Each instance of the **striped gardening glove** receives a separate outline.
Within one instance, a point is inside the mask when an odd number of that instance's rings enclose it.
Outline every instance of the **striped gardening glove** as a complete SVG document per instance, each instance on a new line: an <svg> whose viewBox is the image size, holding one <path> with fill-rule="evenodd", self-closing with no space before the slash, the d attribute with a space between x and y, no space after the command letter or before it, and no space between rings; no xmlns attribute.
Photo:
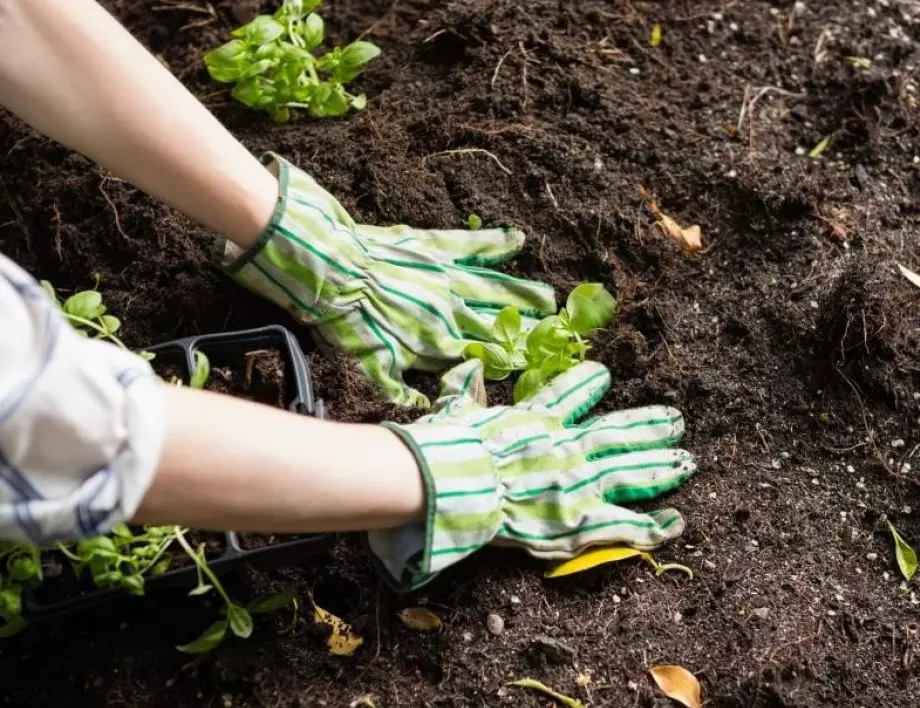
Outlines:
<svg viewBox="0 0 920 708"><path fill-rule="evenodd" d="M511 304L530 316L524 327L557 310L553 288L540 283L519 279L482 267L507 261L521 249L525 236L515 229L428 231L399 226L384 228L356 224L340 204L304 172L278 156L269 153L263 161L275 163L280 183L279 205L258 244L245 252L222 237L215 243L215 260L239 283L290 311L299 322L311 325L314 338L323 349L340 348L355 356L364 372L381 386L389 400L402 404L428 407L430 401L404 383L403 375L409 368L438 372L461 360L465 346L474 341L496 342L491 327L499 310Z"/></svg>
<svg viewBox="0 0 920 708"><path fill-rule="evenodd" d="M671 508L641 514L619 505L653 498L678 486L697 469L692 456L684 450L668 448L682 437L685 426L680 412L666 406L654 406L611 413L574 423L596 404L610 386L609 370L595 362L584 362L557 377L537 393L512 407L484 407L484 386L481 362L472 359L445 375L437 412L409 425L386 424L413 450L425 479L428 517L423 525L367 534L370 549L385 578L398 589L414 589L426 583L436 574L488 544L518 547L541 559L566 559L575 557L590 546L624 544L648 551L680 535L685 525L680 514Z"/></svg>

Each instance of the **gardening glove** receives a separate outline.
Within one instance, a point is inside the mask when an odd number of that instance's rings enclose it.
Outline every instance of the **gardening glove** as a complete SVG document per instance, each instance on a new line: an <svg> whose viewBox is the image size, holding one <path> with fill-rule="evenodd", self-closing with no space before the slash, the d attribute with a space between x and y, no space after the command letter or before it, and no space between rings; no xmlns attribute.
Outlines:
<svg viewBox="0 0 920 708"><path fill-rule="evenodd" d="M222 237L216 241L215 260L240 284L289 310L298 321L311 325L314 339L322 349L341 348L356 356L363 371L383 388L391 402L428 407L425 396L407 386L402 377L409 368L438 372L461 360L465 346L474 341L496 342L491 326L498 312L507 305L516 306L525 316L524 330L557 308L552 287L513 277L480 266L502 263L521 250L525 235L514 229L426 231L400 226L385 228L356 224L335 198L317 184L312 177L275 154L267 154L262 161L276 163L280 185L279 203L270 223L257 244L246 252Z"/></svg>
<svg viewBox="0 0 920 708"><path fill-rule="evenodd" d="M414 452L425 481L428 514L424 524L368 534L367 542L378 567L391 585L402 590L417 588L432 579L436 574L489 544L519 547L538 559L569 559L596 545L625 544L648 551L680 535L685 525L681 515L671 508L641 514L619 505L653 498L680 485L697 469L691 453L667 447L681 439L685 426L680 412L663 405L609 413L575 424L603 395L611 384L608 369L595 362L583 362L552 380L537 393L515 405L485 408L482 363L472 359L446 374L437 412L409 425L385 424Z"/></svg>

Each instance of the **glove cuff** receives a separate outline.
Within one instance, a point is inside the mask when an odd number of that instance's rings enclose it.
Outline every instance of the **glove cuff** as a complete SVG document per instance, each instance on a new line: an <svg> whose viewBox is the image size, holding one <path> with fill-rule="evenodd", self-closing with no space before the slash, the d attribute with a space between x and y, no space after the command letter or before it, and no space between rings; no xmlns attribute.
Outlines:
<svg viewBox="0 0 920 708"><path fill-rule="evenodd" d="M463 426L422 424L402 426L390 423L382 423L404 442L416 458L424 481L426 498L426 519L421 525L385 531L369 532L366 538L375 565L389 584L399 591L413 590L427 583L443 570L475 552L492 541L500 529L502 517L502 492L490 453L486 449L479 433L475 429Z"/></svg>
<svg viewBox="0 0 920 708"><path fill-rule="evenodd" d="M315 182L312 177L278 155L267 153L261 157L262 164L276 163L279 186L278 200L269 223L253 246L246 251L222 236L216 238L212 250L212 262L243 286L290 311L297 320L307 324L319 322L337 296L365 278L363 265L367 259L366 250L355 236L355 224L338 202Z"/></svg>

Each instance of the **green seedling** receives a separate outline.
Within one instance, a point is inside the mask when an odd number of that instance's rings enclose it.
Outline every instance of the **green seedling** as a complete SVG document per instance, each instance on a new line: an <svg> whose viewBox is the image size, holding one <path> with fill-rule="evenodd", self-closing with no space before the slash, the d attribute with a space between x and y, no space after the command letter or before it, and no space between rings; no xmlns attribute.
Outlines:
<svg viewBox="0 0 920 708"><path fill-rule="evenodd" d="M77 577L87 576L96 588L121 588L135 596L145 595L147 578L165 574L173 565L172 547L177 543L196 566L199 582L190 595L201 595L213 590L224 600L223 619L213 624L197 640L178 648L186 653L204 653L218 646L229 632L244 639L252 633L252 615L265 614L292 606L295 620L299 606L292 588L277 594L257 598L244 607L232 600L208 564L204 546L194 550L185 537L187 530L177 526L147 526L135 531L120 522L107 534L83 539L74 544L58 544L52 547L69 560ZM38 587L43 581L41 547L0 540L0 638L10 637L26 628L28 623L22 615L22 596L25 589ZM115 334L122 323L108 312L98 289L98 275L93 290L77 292L62 302L50 282L42 281L42 288L75 331L85 337L108 340L121 348L127 348ZM195 367L188 385L196 389L204 388L211 372L210 362L203 352L195 351ZM141 352L149 361L153 354Z"/></svg>
<svg viewBox="0 0 920 708"><path fill-rule="evenodd" d="M296 616L298 605L293 589L287 589L277 594L258 598L244 606L232 600L207 562L203 544L195 550L185 537L184 531L180 531L177 538L184 551L194 561L198 574L198 584L188 595L199 596L215 591L224 603L221 612L223 619L216 621L192 642L176 647L180 651L191 654L207 653L221 644L230 633L244 640L252 635L253 628L252 614L264 614L276 611L292 605Z"/></svg>
<svg viewBox="0 0 920 708"><path fill-rule="evenodd" d="M344 47L337 47L319 57L313 54L324 41L325 27L322 17L313 12L322 0L285 0L273 15L261 15L232 32L232 40L205 55L204 62L212 78L219 82L233 84L232 97L251 108L268 112L276 122L288 122L293 108L305 109L314 118L341 116L352 110L361 111L368 103L365 94L353 95L346 91L345 85L357 77L365 65L380 54L380 49L370 42L356 41Z"/></svg>
<svg viewBox="0 0 920 708"><path fill-rule="evenodd" d="M24 629L28 623L22 616L22 595L25 588L39 585L43 578L39 549L32 546L4 541L0 541L0 594L0 638L10 637Z"/></svg>
<svg viewBox="0 0 920 708"><path fill-rule="evenodd" d="M510 306L503 309L496 318L491 332L498 343L473 342L464 349L465 359L478 358L483 362L485 378L492 380L504 380L515 371L524 370L514 386L514 401L518 402L532 395L548 381L584 360L591 348L586 339L591 333L609 325L616 313L617 305L615 298L599 283L585 283L577 287L570 293L565 307L557 314L542 319L530 331L525 331L523 317L517 308Z"/></svg>
<svg viewBox="0 0 920 708"><path fill-rule="evenodd" d="M478 230L482 228L483 224L482 218L474 213L468 215L467 223L469 230Z"/></svg>

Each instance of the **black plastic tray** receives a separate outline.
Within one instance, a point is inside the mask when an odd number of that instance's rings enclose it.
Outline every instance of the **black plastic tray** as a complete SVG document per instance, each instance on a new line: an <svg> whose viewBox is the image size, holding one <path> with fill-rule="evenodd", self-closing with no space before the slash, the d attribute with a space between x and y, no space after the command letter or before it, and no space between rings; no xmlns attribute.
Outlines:
<svg viewBox="0 0 920 708"><path fill-rule="evenodd" d="M322 401L315 399L312 389L310 371L296 338L284 327L274 325L255 329L188 337L146 348L160 361L181 367L187 381L195 366L195 351L199 350L207 355L213 366L221 366L229 356L259 349L271 349L279 352L285 363L285 398L291 411L324 419L325 411ZM243 566L249 566L264 571L297 564L330 551L336 539L334 534L312 535L251 550L244 549L236 532L223 532L226 547L222 555L209 561L210 567L219 577ZM29 590L23 596L23 617L32 622L52 619L87 609L105 602L133 597L119 587L93 590L55 603L41 604ZM167 572L160 576L146 578L145 594L158 589L192 587L197 583L196 566L192 565Z"/></svg>

